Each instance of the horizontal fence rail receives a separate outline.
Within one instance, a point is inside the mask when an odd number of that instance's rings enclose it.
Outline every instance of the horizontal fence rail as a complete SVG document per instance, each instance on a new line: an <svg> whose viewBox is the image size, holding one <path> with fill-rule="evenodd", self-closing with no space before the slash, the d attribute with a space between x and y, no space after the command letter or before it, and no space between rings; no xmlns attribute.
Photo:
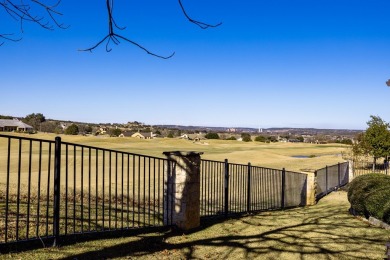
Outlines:
<svg viewBox="0 0 390 260"><path fill-rule="evenodd" d="M317 170L315 173L317 181L316 192L316 200L339 188L345 185L349 182L349 162L341 163L336 165L330 166Z"/></svg>
<svg viewBox="0 0 390 260"><path fill-rule="evenodd" d="M0 244L29 240L55 238L55 242L60 236L74 234L130 229L163 225L163 197L164 177L163 170L167 160L158 158L106 149L63 142L59 139L55 141L38 140L28 138L0 135Z"/></svg>

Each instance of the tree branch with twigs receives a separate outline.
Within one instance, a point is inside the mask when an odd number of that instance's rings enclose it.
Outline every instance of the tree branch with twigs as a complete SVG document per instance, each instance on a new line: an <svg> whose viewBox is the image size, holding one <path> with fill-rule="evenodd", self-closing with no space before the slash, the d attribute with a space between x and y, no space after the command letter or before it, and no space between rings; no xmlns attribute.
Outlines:
<svg viewBox="0 0 390 260"><path fill-rule="evenodd" d="M54 25L63 30L69 27L57 21L57 17L63 14L56 10L62 0L58 0L54 5L48 5L40 0L27 0L27 4L22 0L0 0L0 8L2 7L8 14L12 18L20 23L20 29L23 34L23 22L30 22L35 23L43 28L49 30L54 30ZM126 29L126 27L121 27L116 23L113 12L115 0L106 0L106 6L108 17L108 34L90 48L82 49L78 51L87 51L91 52L102 44L105 44L105 48L108 53L112 50L112 44L117 45L122 41L132 44L144 51L148 54L163 59L169 59L176 53L174 52L167 56L160 55L150 51L142 45L122 35L117 33L117 31L122 31ZM181 0L177 0L182 12L188 21L196 25L202 29L214 28L219 26L223 23L211 24L205 23L194 19L189 16ZM13 38L13 34L1 34L0 32L0 46L5 43L1 40L16 41L22 40L20 38ZM38 15L34 12L31 9L33 5L40 8L47 15Z"/></svg>
<svg viewBox="0 0 390 260"><path fill-rule="evenodd" d="M150 51L146 48L136 42L116 33L114 29L123 30L127 28L125 27L120 27L116 22L113 15L114 1L115 0L106 0L106 6L108 14L108 34L101 40L98 43L91 47L86 49L80 49L80 51L87 51L91 52L99 46L105 42L106 42L106 51L109 52L113 49L110 46L111 43L113 43L117 46L120 42L120 40L123 40L129 43L134 45L143 50L148 54L156 57L164 59L168 59L172 57L175 53L174 52L170 55L168 56L164 56L156 54Z"/></svg>
<svg viewBox="0 0 390 260"><path fill-rule="evenodd" d="M202 29L214 28L219 26L223 23L221 21L220 23L213 25L209 24L199 21L193 19L187 14L186 10L183 5L181 0L178 0L180 7L185 17L192 23L193 23L198 26Z"/></svg>
<svg viewBox="0 0 390 260"><path fill-rule="evenodd" d="M53 5L48 5L38 0L30 0L26 1L20 0L0 0L0 7L15 21L20 23L20 30L22 34L24 31L24 22L31 22L37 24L41 27L48 30L54 30L53 22L58 28L66 29L69 27L57 21L57 16L61 16L63 14L56 10L56 9L61 2L61 0L59 0ZM0 42L0 46L4 44L5 40L15 42L20 41L22 37L16 38L12 36L15 34L5 33L0 33L0 37L3 41ZM32 10L33 6L35 6L39 9L44 10L45 15L40 12L35 11L37 10Z"/></svg>
<svg viewBox="0 0 390 260"><path fill-rule="evenodd" d="M113 16L114 0L106 0L106 6L108 14L108 33L105 37L92 47L85 49L79 51L89 51L91 52L99 46L105 42L106 42L106 51L109 52L113 49L110 46L111 42L117 45L120 43L120 39L136 46L144 51L148 54L156 57L164 59L168 59L172 57L175 53L174 51L171 55L165 56L159 55L148 50L148 49L136 42L116 33L115 30L123 30L127 27L121 27L117 25ZM180 6L182 11L185 16L190 22L195 24L201 28L204 29L216 27L223 23L220 23L213 25L205 23L192 19L187 13L183 5L181 0L178 0Z"/></svg>

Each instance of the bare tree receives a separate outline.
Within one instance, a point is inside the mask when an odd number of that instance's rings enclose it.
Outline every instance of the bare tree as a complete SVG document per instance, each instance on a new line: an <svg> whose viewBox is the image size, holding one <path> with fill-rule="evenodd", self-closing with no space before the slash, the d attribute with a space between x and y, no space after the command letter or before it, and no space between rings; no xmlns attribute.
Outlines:
<svg viewBox="0 0 390 260"><path fill-rule="evenodd" d="M57 18L62 15L57 9L62 0L58 0L54 5L49 5L39 0L0 0L0 6L8 13L11 18L20 23L20 30L23 34L23 26L24 22L30 22L35 23L47 30L52 30L56 27L63 29L69 28L58 21ZM108 34L90 48L80 49L80 51L92 51L101 45L105 43L105 48L107 52L110 52L112 43L118 45L121 40L136 46L144 51L148 54L163 59L169 59L176 53L174 52L167 56L162 56L150 51L142 45L116 32L126 30L126 27L122 27L117 24L113 13L115 0L106 0L106 6L108 17ZM193 23L203 29L212 28L220 26L223 23L214 24L214 25L202 22L191 18L183 5L182 0L177 0L183 13L189 22ZM20 41L21 37L15 37L13 33L0 33L0 46L4 44L5 41Z"/></svg>

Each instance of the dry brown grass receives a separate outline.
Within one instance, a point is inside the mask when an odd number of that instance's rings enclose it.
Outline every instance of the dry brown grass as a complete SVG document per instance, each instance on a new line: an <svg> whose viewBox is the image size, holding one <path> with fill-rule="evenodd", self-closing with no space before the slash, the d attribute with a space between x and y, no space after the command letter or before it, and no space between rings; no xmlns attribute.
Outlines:
<svg viewBox="0 0 390 260"><path fill-rule="evenodd" d="M180 139L162 138L150 140L142 140L134 138L120 138L100 136L73 136L61 135L62 141L105 148L110 149L159 157L164 157L162 153L166 151L187 151L204 152L201 158L205 159L222 161L226 159L233 163L245 164L249 162L253 165L279 169L284 168L293 171L303 171L307 169L317 169L343 161L341 153L347 150L348 146L340 144L321 144L289 143L273 143L269 144L265 143L253 142L246 143L237 141L213 140L207 140L200 142L194 142ZM53 141L56 135L52 134L35 134L27 137L40 138ZM294 155L303 155L308 156L315 155L315 158L293 158ZM6 145L4 138L0 138L0 147Z"/></svg>
<svg viewBox="0 0 390 260"><path fill-rule="evenodd" d="M295 143L284 143L266 144L254 142L248 143L234 141L208 140L207 142L195 143L187 140L167 139L142 140L133 138L124 138L69 136L63 135L62 141L158 157L163 157L162 152L175 150L205 152L201 158L222 161L228 157L229 162L240 163L250 162L255 165L273 168L284 168L294 171L301 171L309 169L316 169L342 161L340 155L347 146L339 145L318 145ZM66 170L66 161L62 160L61 191L69 190L68 203L76 202L77 206L74 215L78 220L82 212L94 216L96 211L102 212L101 205L103 200L132 212L140 211L135 205L141 204L149 209L149 195L154 198L162 198L162 170L155 175L153 171L153 161L151 166L133 167L131 159L119 157L117 162L118 168L114 167L115 156L110 167L107 153L105 157L105 176L103 177L101 163L96 170L96 152L92 150L91 163L88 161L89 149L84 150L84 160L80 159L80 148L74 158L72 149L69 153L68 162L69 166ZM39 148L35 143L32 147L31 167L29 163L29 142L23 142L20 169L18 160L19 146L18 141L13 141L11 147L11 156L10 173L7 177L7 160L8 146L6 138L0 138L0 222L4 221L5 211L5 184L8 177L10 178L9 193L10 208L9 213L11 217L8 223L10 232L10 239L12 239L14 226L12 219L17 212L16 205L17 195L19 190L21 204L19 211L21 220L26 219L27 206L30 202L30 219L28 225L39 222L39 226L45 225L40 222L52 217L52 192L47 195L47 187L53 192L53 174L54 156L48 157L49 145L43 144L41 162L39 166ZM55 134L38 134L26 137L54 140ZM96 226L109 226L100 215L91 220L96 222ZM21 230L19 234L27 234L31 237L37 235L32 227L30 230ZM292 158L291 155L317 155L313 158L301 159ZM130 208L122 204L121 198L123 186L125 200L130 202ZM93 205L98 201L98 206L81 209L79 204L89 205L90 199ZM76 225L78 229L85 224L78 221ZM136 220L138 226L142 224L139 215ZM160 182L154 186L154 182L160 175ZM64 186L67 171L68 187ZM98 161L102 162L102 152L98 156ZM37 207L39 200L41 207L39 213ZM133 190L138 197L132 198ZM44 230L43 234L47 233L44 226L39 229ZM132 172L137 167L134 178ZM30 188L30 201L27 194ZM40 181L41 191L37 189ZM104 186L105 195L101 194ZM65 154L64 146L61 154ZM116 192L119 197L113 197ZM128 167L128 160L130 160L130 167ZM17 186L20 178L20 187ZM44 215L47 210L49 215ZM43 235L40 230L38 235ZM108 215L114 214L109 211ZM18 134L11 135L26 136ZM112 194L108 195L110 189ZM38 192L41 193L38 199ZM144 198L145 193L149 194ZM64 200L61 205L65 204Z"/></svg>

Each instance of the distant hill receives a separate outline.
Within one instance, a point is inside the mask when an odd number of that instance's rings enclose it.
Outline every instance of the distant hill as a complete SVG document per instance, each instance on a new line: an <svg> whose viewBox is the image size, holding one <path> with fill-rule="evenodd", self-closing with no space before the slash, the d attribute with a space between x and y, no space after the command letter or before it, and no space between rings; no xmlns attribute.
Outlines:
<svg viewBox="0 0 390 260"><path fill-rule="evenodd" d="M364 131L360 130L346 129L327 129L305 128L278 127L276 128L264 128L260 129L256 128L238 127L234 128L220 127L196 126L171 125L153 125L156 127L170 129L176 129L186 131L199 131L228 132L232 132L241 133L245 132L250 133L258 133L281 134L286 133L304 135L334 135L353 136Z"/></svg>
<svg viewBox="0 0 390 260"><path fill-rule="evenodd" d="M317 135L332 136L346 136L353 137L364 130L342 129L327 129L305 128L277 127L269 128L265 128L235 127L221 127L199 126L191 126L165 124L159 125L151 125L135 121L126 123L94 123L80 122L68 120L46 119L46 121L50 121L58 123L66 123L66 125L74 123L78 125L88 125L96 128L100 126L117 127L129 129L134 129L139 131L147 129L148 131L165 130L169 131L172 130L179 130L185 132L207 132L230 133L234 133L239 134L244 133L278 135L309 135L313 136ZM15 118L22 119L24 118L7 115L0 115L0 118L5 119L10 119Z"/></svg>

